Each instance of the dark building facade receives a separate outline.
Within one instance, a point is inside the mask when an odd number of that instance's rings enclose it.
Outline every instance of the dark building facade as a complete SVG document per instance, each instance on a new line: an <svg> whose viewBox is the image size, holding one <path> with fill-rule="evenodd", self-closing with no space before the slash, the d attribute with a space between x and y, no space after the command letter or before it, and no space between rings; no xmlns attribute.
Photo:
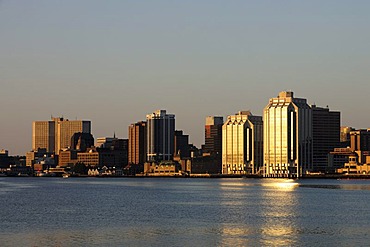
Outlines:
<svg viewBox="0 0 370 247"><path fill-rule="evenodd" d="M219 154L221 158L222 148L222 133L223 117L211 116L210 116L206 118L205 133L205 143L203 153L208 153L212 155L215 154Z"/></svg>
<svg viewBox="0 0 370 247"><path fill-rule="evenodd" d="M85 133L80 132L73 134L73 135L71 139L71 150L76 150L84 152L88 149L86 148L90 148L94 146L94 137L89 133Z"/></svg>
<svg viewBox="0 0 370 247"><path fill-rule="evenodd" d="M370 151L370 129L362 129L360 130L351 131L350 133L350 147L352 151Z"/></svg>
<svg viewBox="0 0 370 247"><path fill-rule="evenodd" d="M334 111L330 111L329 108L324 108L313 105L312 108L312 117L313 131L312 135L313 149L313 172L328 172L328 161L329 153L333 151L335 147L336 148L340 146L340 136L341 132L340 121L340 112Z"/></svg>
<svg viewBox="0 0 370 247"><path fill-rule="evenodd" d="M146 155L147 135L146 128L147 124L145 121L141 121L130 125L128 129L128 138L129 136L128 145L128 163L131 164L144 164L146 161Z"/></svg>
<svg viewBox="0 0 370 247"><path fill-rule="evenodd" d="M151 162L153 161L172 160L174 153L174 144L175 122L175 115L166 113L166 110L159 110L151 114L147 115L147 161Z"/></svg>
<svg viewBox="0 0 370 247"><path fill-rule="evenodd" d="M189 144L189 136L182 133L184 132L180 130L176 130L174 136L174 153L182 158L190 157Z"/></svg>
<svg viewBox="0 0 370 247"><path fill-rule="evenodd" d="M9 160L8 151L6 150L0 150L0 168L7 168L9 165Z"/></svg>

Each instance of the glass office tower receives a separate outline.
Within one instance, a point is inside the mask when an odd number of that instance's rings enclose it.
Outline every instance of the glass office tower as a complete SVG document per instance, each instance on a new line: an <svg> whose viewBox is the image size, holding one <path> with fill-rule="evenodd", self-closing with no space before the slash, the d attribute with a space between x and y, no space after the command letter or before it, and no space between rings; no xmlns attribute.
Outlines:
<svg viewBox="0 0 370 247"><path fill-rule="evenodd" d="M305 173L312 170L312 111L306 99L296 98L293 97L293 92L280 92L277 98L270 99L269 104L265 107L264 112L264 177L300 177Z"/></svg>

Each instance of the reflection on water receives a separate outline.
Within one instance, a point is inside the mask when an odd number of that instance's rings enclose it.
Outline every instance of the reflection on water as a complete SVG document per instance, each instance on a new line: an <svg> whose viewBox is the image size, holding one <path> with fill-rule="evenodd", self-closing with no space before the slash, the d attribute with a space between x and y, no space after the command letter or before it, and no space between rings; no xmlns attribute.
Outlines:
<svg viewBox="0 0 370 247"><path fill-rule="evenodd" d="M0 206L0 230L0 246L195 246L315 246L319 245L342 246L366 246L369 241L370 218L369 211L370 181L303 180L245 179L98 179L83 179L73 178L66 180L54 178L38 179L25 179L8 178L0 180Z"/></svg>
<svg viewBox="0 0 370 247"><path fill-rule="evenodd" d="M260 243L266 246L291 246L298 245L297 240L297 234L295 230L297 224L296 220L297 216L297 206L299 203L299 198L297 198L293 192L298 187L298 183L293 180L267 180L262 184L266 189L262 191L261 196L264 200L264 202L261 206L261 226L262 231Z"/></svg>

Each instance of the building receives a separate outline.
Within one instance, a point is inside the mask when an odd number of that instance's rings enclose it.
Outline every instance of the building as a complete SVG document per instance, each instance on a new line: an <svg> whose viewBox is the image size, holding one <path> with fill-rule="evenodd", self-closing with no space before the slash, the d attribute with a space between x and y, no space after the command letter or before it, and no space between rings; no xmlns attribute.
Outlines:
<svg viewBox="0 0 370 247"><path fill-rule="evenodd" d="M55 136L56 132L55 127L55 121L34 121L32 125L32 150L45 149L47 153L48 152L55 152Z"/></svg>
<svg viewBox="0 0 370 247"><path fill-rule="evenodd" d="M0 168L7 168L9 165L9 159L8 150L1 149L0 152Z"/></svg>
<svg viewBox="0 0 370 247"><path fill-rule="evenodd" d="M128 138L129 136L128 145L128 163L131 164L144 164L146 161L146 152L147 138L146 125L147 125L145 121L141 121L130 125L128 129Z"/></svg>
<svg viewBox="0 0 370 247"><path fill-rule="evenodd" d="M370 151L370 129L362 129L358 130L350 131L350 147L352 151Z"/></svg>
<svg viewBox="0 0 370 247"><path fill-rule="evenodd" d="M340 136L340 140L341 144L340 147L345 148L350 146L350 132L355 130L354 128L347 126L342 126L340 130L341 131Z"/></svg>
<svg viewBox="0 0 370 247"><path fill-rule="evenodd" d="M312 131L313 139L313 172L328 172L328 156L331 151L340 146L340 112L334 111L330 111L329 108L323 108L312 105L312 121L313 127Z"/></svg>
<svg viewBox="0 0 370 247"><path fill-rule="evenodd" d="M90 148L94 146L94 137L89 133L85 133L77 132L79 133L74 133L71 139L71 149L79 151L84 152L88 149L86 148Z"/></svg>
<svg viewBox="0 0 370 247"><path fill-rule="evenodd" d="M293 92L280 92L278 97L270 99L268 104L264 109L264 117L263 121L264 129L264 163L265 167L264 172L264 177L300 177L310 171L312 171L312 146L313 142L312 129L312 110L308 104L306 99L296 98L293 97Z"/></svg>
<svg viewBox="0 0 370 247"><path fill-rule="evenodd" d="M209 116L206 118L205 131L205 142L203 150L203 153L208 153L212 155L217 154L221 155L222 151L222 133L223 117L217 116Z"/></svg>
<svg viewBox="0 0 370 247"><path fill-rule="evenodd" d="M147 120L147 160L151 162L154 161L171 160L173 156L174 152L174 144L175 122L175 115L166 113L166 110L159 110L155 112L146 116Z"/></svg>
<svg viewBox="0 0 370 247"><path fill-rule="evenodd" d="M70 120L62 118L52 118L52 121L37 121L33 122L32 147L33 150L36 150L40 148L45 148L49 152L54 152L55 154L59 154L59 151L62 149L71 147L71 139L74 134L79 132L84 133L91 133L91 121L75 120Z"/></svg>
<svg viewBox="0 0 370 247"><path fill-rule="evenodd" d="M174 136L174 154L180 156L180 158L183 158L190 157L189 144L189 135L184 135L182 130L176 130Z"/></svg>
<svg viewBox="0 0 370 247"><path fill-rule="evenodd" d="M70 120L62 118L52 118L55 122L56 130L55 138L56 142L55 147L55 153L58 154L61 149L71 147L71 140L72 136L76 133L91 133L91 121L77 120Z"/></svg>
<svg viewBox="0 0 370 247"><path fill-rule="evenodd" d="M253 116L250 111L242 111L234 115L228 116L222 128L222 174L256 174L263 165L263 122L261 116Z"/></svg>
<svg viewBox="0 0 370 247"><path fill-rule="evenodd" d="M81 163L85 165L86 166L94 167L98 167L101 161L99 153L95 148L90 148L92 149L88 149L87 152L85 152L77 153L77 163Z"/></svg>
<svg viewBox="0 0 370 247"><path fill-rule="evenodd" d="M119 139L115 137L115 136L113 137L101 137L97 138L96 147L101 148L110 148L112 145L114 140L115 140Z"/></svg>
<svg viewBox="0 0 370 247"><path fill-rule="evenodd" d="M77 157L78 151L70 149L63 149L61 150L60 150L58 158L58 166L61 167L66 167L75 165L77 162Z"/></svg>
<svg viewBox="0 0 370 247"><path fill-rule="evenodd" d="M175 163L170 161L171 162L159 162L161 163L153 162L146 162L144 165L144 174L147 176L181 176L180 170L180 166L179 165Z"/></svg>

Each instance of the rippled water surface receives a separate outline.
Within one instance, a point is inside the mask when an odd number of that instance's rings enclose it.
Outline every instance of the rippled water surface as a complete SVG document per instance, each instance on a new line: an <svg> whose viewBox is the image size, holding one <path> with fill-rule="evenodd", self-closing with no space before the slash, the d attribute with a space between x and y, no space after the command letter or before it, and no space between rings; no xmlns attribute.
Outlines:
<svg viewBox="0 0 370 247"><path fill-rule="evenodd" d="M18 178L2 177L0 181L0 246L368 246L370 242L370 180L298 180L240 179L190 179L156 178Z"/></svg>

